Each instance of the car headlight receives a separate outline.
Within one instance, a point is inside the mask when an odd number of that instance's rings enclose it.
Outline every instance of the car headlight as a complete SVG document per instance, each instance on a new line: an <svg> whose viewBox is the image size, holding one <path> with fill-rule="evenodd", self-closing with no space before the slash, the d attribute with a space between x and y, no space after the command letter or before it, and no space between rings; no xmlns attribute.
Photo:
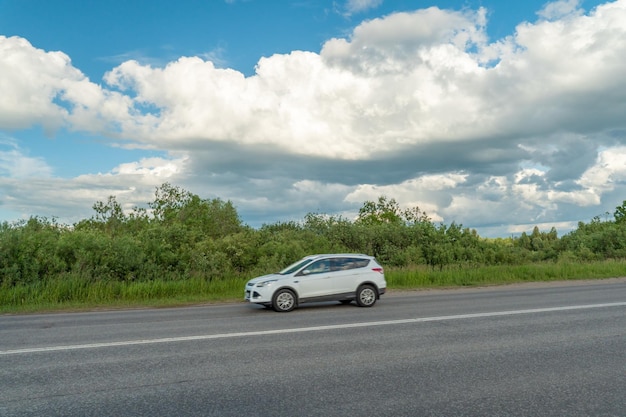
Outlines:
<svg viewBox="0 0 626 417"><path fill-rule="evenodd" d="M271 280L269 280L260 282L255 286L259 287L262 287L270 285L272 283L278 281L275 279Z"/></svg>

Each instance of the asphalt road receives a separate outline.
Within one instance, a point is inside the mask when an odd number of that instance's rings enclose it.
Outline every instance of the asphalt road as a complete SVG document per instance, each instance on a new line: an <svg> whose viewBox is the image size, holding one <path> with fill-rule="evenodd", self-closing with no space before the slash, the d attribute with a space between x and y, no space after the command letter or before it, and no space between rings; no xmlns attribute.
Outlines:
<svg viewBox="0 0 626 417"><path fill-rule="evenodd" d="M246 304L214 305L185 308L35 315L0 316L0 416L469 416L626 416L626 279L591 282L510 286L493 288L393 293L384 296L375 307L367 309L330 303L306 306L286 315Z"/></svg>

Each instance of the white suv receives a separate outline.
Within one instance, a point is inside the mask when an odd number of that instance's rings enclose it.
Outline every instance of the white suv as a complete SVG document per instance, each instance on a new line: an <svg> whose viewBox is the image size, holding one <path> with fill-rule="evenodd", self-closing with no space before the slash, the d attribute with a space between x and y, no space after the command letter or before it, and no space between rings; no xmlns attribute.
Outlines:
<svg viewBox="0 0 626 417"><path fill-rule="evenodd" d="M326 254L308 256L289 266L280 272L255 278L247 282L245 289L245 300L254 303L270 307L279 312L287 312L292 310L299 304L307 302L336 300L346 304L355 300L360 307L372 307L378 298L386 292L386 284L383 267L373 257L360 254Z"/></svg>

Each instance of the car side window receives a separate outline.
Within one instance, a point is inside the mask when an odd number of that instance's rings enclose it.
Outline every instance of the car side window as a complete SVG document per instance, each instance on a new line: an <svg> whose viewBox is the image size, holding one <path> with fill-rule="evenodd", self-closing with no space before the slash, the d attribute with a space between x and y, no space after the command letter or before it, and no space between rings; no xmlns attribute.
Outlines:
<svg viewBox="0 0 626 417"><path fill-rule="evenodd" d="M342 271L360 268L366 267L369 263L369 260L365 259L357 258L332 258L331 261L331 271Z"/></svg>
<svg viewBox="0 0 626 417"><path fill-rule="evenodd" d="M331 270L334 271L340 271L349 269L349 266L346 258L335 258L331 259Z"/></svg>
<svg viewBox="0 0 626 417"><path fill-rule="evenodd" d="M325 259L314 262L301 271L298 275L306 275L317 274L321 273L330 272L331 268L330 267L330 259Z"/></svg>

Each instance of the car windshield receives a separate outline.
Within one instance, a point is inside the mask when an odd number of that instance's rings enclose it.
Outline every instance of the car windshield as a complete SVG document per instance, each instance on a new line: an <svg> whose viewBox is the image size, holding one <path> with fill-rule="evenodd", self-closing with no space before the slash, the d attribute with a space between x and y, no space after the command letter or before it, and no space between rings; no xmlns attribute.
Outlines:
<svg viewBox="0 0 626 417"><path fill-rule="evenodd" d="M312 261L312 257L308 257L300 260L292 264L281 271L278 273L281 275L285 275L290 274L298 270L306 265Z"/></svg>

